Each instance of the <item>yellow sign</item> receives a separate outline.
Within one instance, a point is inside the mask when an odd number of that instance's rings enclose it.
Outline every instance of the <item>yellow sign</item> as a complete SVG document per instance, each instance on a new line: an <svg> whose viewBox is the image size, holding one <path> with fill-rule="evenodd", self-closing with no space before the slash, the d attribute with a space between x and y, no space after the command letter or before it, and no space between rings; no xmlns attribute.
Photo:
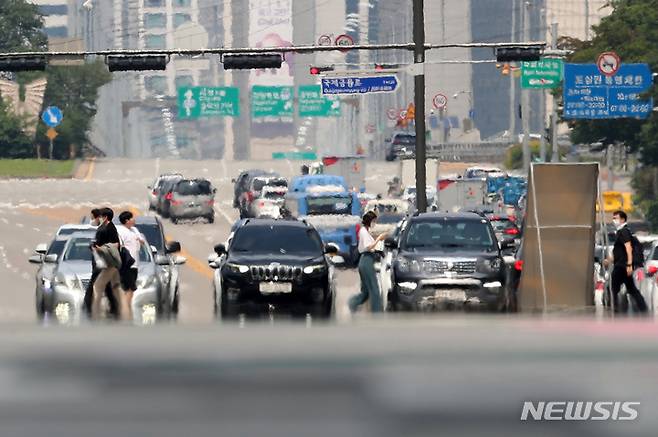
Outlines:
<svg viewBox="0 0 658 437"><path fill-rule="evenodd" d="M50 140L54 140L58 135L58 134L54 128L49 128L46 133L46 135Z"/></svg>

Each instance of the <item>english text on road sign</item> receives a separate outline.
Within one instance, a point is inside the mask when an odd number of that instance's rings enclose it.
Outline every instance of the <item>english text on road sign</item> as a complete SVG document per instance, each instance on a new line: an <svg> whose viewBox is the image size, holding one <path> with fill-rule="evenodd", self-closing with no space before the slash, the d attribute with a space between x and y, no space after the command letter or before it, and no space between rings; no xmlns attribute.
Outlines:
<svg viewBox="0 0 658 437"><path fill-rule="evenodd" d="M614 52L605 52L600 54L597 60L596 64L600 72L605 76L614 76L618 71L621 65L621 60L618 54Z"/></svg>
<svg viewBox="0 0 658 437"><path fill-rule="evenodd" d="M58 107L54 106L48 106L42 114L42 120L47 126L52 127L57 127L62 122L63 118L63 113Z"/></svg>
<svg viewBox="0 0 658 437"><path fill-rule="evenodd" d="M252 114L253 118L274 117L291 117L293 114L293 87L287 86L253 86L251 98Z"/></svg>
<svg viewBox="0 0 658 437"><path fill-rule="evenodd" d="M563 73L563 61L560 59L553 59L547 58L539 61L523 62L521 66L521 84L522 88L537 88L542 89L558 87L562 79Z"/></svg>
<svg viewBox="0 0 658 437"><path fill-rule="evenodd" d="M326 96L322 94L320 85L306 85L299 87L298 98L298 108L300 117L331 117L340 116L341 112L341 104L337 97L333 96Z"/></svg>
<svg viewBox="0 0 658 437"><path fill-rule="evenodd" d="M239 116L239 92L238 88L230 87L180 87L178 90L178 98L179 118L184 119L193 119L202 117Z"/></svg>
<svg viewBox="0 0 658 437"><path fill-rule="evenodd" d="M564 73L564 117L568 119L596 119L619 118L646 118L652 113L653 103L651 99L642 100L641 95L647 91L652 84L652 75L648 64L622 64L615 76L606 76L602 74L596 64L565 64Z"/></svg>
<svg viewBox="0 0 658 437"><path fill-rule="evenodd" d="M326 95L349 94L383 93L394 92L397 88L399 83L396 75L381 75L383 76L361 77L348 77L322 78L322 93Z"/></svg>

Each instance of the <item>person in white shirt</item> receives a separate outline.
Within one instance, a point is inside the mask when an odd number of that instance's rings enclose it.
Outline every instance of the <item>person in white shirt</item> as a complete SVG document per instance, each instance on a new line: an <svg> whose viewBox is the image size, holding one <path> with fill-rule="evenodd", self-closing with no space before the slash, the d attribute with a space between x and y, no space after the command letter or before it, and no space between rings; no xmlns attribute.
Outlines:
<svg viewBox="0 0 658 437"><path fill-rule="evenodd" d="M361 283L361 292L351 297L348 303L351 312L355 312L358 308L370 298L372 312L379 312L383 311L376 270L375 269L375 262L377 258L377 249L380 242L384 240L388 235L382 234L375 239L370 232L370 230L377 220L376 212L370 211L363 216L362 225L358 234L358 249L360 256L358 267Z"/></svg>
<svg viewBox="0 0 658 437"><path fill-rule="evenodd" d="M124 211L119 216L119 220L121 224L117 229L122 247L126 248L135 261L131 267L122 271L122 286L124 293L122 294L121 311L124 320L132 320L132 300L134 293L137 289L138 265L140 248L142 244L146 243L145 239L135 226L135 219L133 214L129 211Z"/></svg>

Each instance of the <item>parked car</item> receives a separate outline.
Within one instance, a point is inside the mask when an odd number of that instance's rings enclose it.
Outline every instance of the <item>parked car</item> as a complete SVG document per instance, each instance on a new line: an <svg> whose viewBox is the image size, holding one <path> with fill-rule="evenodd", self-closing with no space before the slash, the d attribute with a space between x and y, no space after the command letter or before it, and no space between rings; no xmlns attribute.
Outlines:
<svg viewBox="0 0 658 437"><path fill-rule="evenodd" d="M182 179L177 181L168 195L169 208L168 213L172 223L176 224L180 219L191 219L202 218L206 219L209 223L213 223L215 214L214 205L214 198L216 190L208 180L200 178L198 179Z"/></svg>
<svg viewBox="0 0 658 437"><path fill-rule="evenodd" d="M172 196L172 192L177 182L183 179L182 177L173 176L162 181L158 191L157 198L156 211L164 218L169 218L170 210L170 203Z"/></svg>
<svg viewBox="0 0 658 437"><path fill-rule="evenodd" d="M504 262L493 229L487 220L475 214L424 213L409 218L398 240L387 240L386 245L397 250L392 262L392 287L388 297L390 308L395 311L423 311L441 309L482 309L492 311L505 309L504 276Z"/></svg>
<svg viewBox="0 0 658 437"><path fill-rule="evenodd" d="M270 173L263 170L257 169L252 169L241 172L237 178L231 180L234 185L233 208L240 208L240 200L243 194L249 190L251 183L252 179L261 176L266 175L279 176L275 173Z"/></svg>
<svg viewBox="0 0 658 437"><path fill-rule="evenodd" d="M147 187L149 190L148 198L149 204L149 210L156 210L158 203L158 197L160 188L164 181L171 178L182 178L183 176L179 173L167 173L159 176L156 179L152 184Z"/></svg>
<svg viewBox="0 0 658 437"><path fill-rule="evenodd" d="M330 244L325 247L317 231L311 226L301 221L261 219L249 219L236 229L228 247L223 244L215 245L215 253L209 257L209 264L215 271L213 284L215 314L222 318L234 318L242 314L248 315L281 312L327 318L334 312L335 284L333 263L342 260L331 260L329 255L337 253L337 246Z"/></svg>

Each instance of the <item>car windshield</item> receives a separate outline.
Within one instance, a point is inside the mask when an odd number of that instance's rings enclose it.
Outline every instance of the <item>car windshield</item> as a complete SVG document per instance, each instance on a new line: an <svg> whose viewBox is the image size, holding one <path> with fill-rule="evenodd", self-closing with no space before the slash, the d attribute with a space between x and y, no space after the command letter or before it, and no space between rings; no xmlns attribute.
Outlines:
<svg viewBox="0 0 658 437"><path fill-rule="evenodd" d="M279 226L271 225L269 226L252 226L241 228L236 232L230 248L232 252L271 254L303 254L315 257L322 254L322 243L316 231L309 228L293 226Z"/></svg>
<svg viewBox="0 0 658 437"><path fill-rule="evenodd" d="M404 239L403 248L410 250L424 248L430 249L463 247L468 248L475 248L493 251L495 246L495 239L486 223L480 221L470 220L448 219L446 220L429 221L425 220L412 223L407 230Z"/></svg>
<svg viewBox="0 0 658 437"><path fill-rule="evenodd" d="M284 199L286 192L284 191L265 191L263 194L263 198L267 199L276 200Z"/></svg>
<svg viewBox="0 0 658 437"><path fill-rule="evenodd" d="M146 239L149 245L155 246L160 253L164 253L164 243L161 231L157 224L137 224L136 226L140 233L142 233Z"/></svg>
<svg viewBox="0 0 658 437"><path fill-rule="evenodd" d="M64 236L71 235L76 232L80 232L81 230L85 230L87 229L79 228L63 228L58 231L58 235L60 236Z"/></svg>
<svg viewBox="0 0 658 437"><path fill-rule="evenodd" d="M383 224L395 224L399 222L404 218L404 214L383 214L378 217L378 223Z"/></svg>
<svg viewBox="0 0 658 437"><path fill-rule="evenodd" d="M86 261L91 262L92 258L92 252L90 247L92 240L91 238L77 238L71 240L67 246L63 257L64 261Z"/></svg>
<svg viewBox="0 0 658 437"><path fill-rule="evenodd" d="M48 255L52 254L61 255L67 240L54 240L48 249L47 254Z"/></svg>
<svg viewBox="0 0 658 437"><path fill-rule="evenodd" d="M307 198L308 210L308 215L322 215L326 214L347 215L351 214L352 202L352 198L349 196L329 196L325 197L311 197Z"/></svg>
<svg viewBox="0 0 658 437"><path fill-rule="evenodd" d="M178 194L184 196L190 196L209 195L212 193L212 189L211 185L209 181L180 181L177 185L175 191Z"/></svg>
<svg viewBox="0 0 658 437"><path fill-rule="evenodd" d="M394 144L413 145L416 143L416 137L412 135L396 135L394 138L393 142Z"/></svg>
<svg viewBox="0 0 658 437"><path fill-rule="evenodd" d="M280 178L256 178L253 182L253 187L254 191L261 191L265 186L282 187L287 187L287 180Z"/></svg>
<svg viewBox="0 0 658 437"><path fill-rule="evenodd" d="M504 231L508 229L515 228L516 226L513 222L507 219L493 219L492 221L491 219L491 224L494 229L494 231L499 232L500 232Z"/></svg>

